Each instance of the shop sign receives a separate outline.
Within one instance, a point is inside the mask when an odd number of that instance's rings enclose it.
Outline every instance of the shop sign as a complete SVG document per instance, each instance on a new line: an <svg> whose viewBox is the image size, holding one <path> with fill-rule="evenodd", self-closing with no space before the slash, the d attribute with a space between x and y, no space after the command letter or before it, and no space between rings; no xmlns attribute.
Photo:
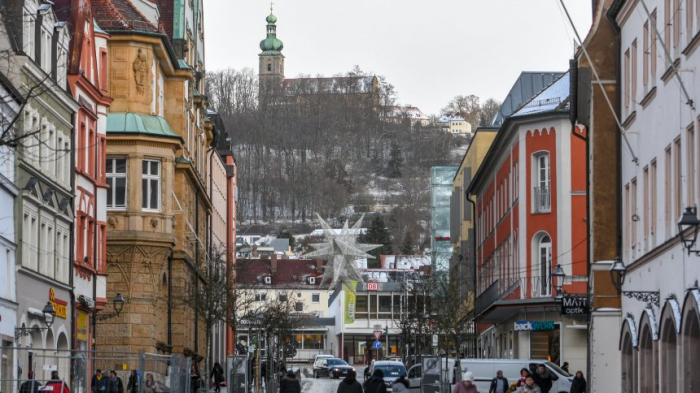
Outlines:
<svg viewBox="0 0 700 393"><path fill-rule="evenodd" d="M517 331L550 331L555 330L555 326L554 321L516 321L514 324L514 329L517 333Z"/></svg>
<svg viewBox="0 0 700 393"><path fill-rule="evenodd" d="M354 291L357 282L352 280L350 286L345 285L345 308L346 306L345 315L345 324L351 324L355 321L356 301L356 295Z"/></svg>
<svg viewBox="0 0 700 393"><path fill-rule="evenodd" d="M378 283L376 282L371 282L367 283L367 291L378 291Z"/></svg>
<svg viewBox="0 0 700 393"><path fill-rule="evenodd" d="M78 311L78 315L76 327L76 337L77 341L86 342L88 341L88 314L82 311Z"/></svg>
<svg viewBox="0 0 700 393"><path fill-rule="evenodd" d="M589 313L588 302L586 297L568 297L566 296L562 298L562 304L561 313L565 315L588 315Z"/></svg>
<svg viewBox="0 0 700 393"><path fill-rule="evenodd" d="M56 312L55 316L63 319L67 319L67 301L62 300L55 298L55 289L52 287L50 287L49 294L49 300L52 304Z"/></svg>

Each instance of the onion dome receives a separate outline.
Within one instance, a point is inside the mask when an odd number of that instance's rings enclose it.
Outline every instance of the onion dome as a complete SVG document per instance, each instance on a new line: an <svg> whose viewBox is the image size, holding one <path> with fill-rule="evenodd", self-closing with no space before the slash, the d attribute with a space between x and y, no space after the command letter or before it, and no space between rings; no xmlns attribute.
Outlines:
<svg viewBox="0 0 700 393"><path fill-rule="evenodd" d="M280 55L283 48L283 42L276 37L276 24L277 18L272 12L266 17L267 25L267 38L260 42L260 48L262 51L261 55Z"/></svg>

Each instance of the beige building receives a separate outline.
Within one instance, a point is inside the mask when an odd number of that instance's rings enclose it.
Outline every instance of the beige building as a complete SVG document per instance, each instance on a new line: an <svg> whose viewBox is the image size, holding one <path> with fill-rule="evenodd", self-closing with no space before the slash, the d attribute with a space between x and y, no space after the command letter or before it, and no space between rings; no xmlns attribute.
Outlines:
<svg viewBox="0 0 700 393"><path fill-rule="evenodd" d="M452 134L457 135L470 135L472 132L472 128L470 123L466 120L460 116L441 116L438 120L441 127L446 131Z"/></svg>

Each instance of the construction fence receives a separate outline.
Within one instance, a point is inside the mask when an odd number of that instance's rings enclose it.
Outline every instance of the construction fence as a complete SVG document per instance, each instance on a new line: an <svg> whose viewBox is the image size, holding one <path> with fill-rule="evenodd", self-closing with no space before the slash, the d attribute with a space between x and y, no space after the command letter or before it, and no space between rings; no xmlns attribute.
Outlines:
<svg viewBox="0 0 700 393"><path fill-rule="evenodd" d="M24 347L5 348L3 350L3 362L12 365L12 375L0 374L0 393L19 392L21 385L32 378L43 388L51 380L53 372L58 372L58 378L67 385L72 393L83 393L92 392L92 382L99 369L103 378L110 378L110 372L114 372L126 391L132 374L136 374L135 380L138 385L138 392L143 393L146 382L156 393L177 392L189 392L191 387L190 369L193 360L180 355L163 355L140 352L59 350Z"/></svg>

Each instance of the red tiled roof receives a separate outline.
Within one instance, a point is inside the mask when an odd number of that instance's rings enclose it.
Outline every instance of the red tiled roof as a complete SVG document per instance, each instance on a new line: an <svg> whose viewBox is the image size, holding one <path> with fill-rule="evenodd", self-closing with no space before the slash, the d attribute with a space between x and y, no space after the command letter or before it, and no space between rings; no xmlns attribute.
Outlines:
<svg viewBox="0 0 700 393"><path fill-rule="evenodd" d="M94 17L99 27L106 31L136 31L157 32L160 30L148 21L133 5L129 0L93 0L92 8Z"/></svg>
<svg viewBox="0 0 700 393"><path fill-rule="evenodd" d="M169 38L172 42L173 26L174 4L173 0L157 0L157 5L159 10L160 20L160 26L161 28Z"/></svg>
<svg viewBox="0 0 700 393"><path fill-rule="evenodd" d="M274 261L271 259L236 259L236 284L246 286L268 286L271 288L320 288L321 278L326 261L322 260L300 259L277 259L277 271L273 272L272 266ZM272 277L272 284L265 284L264 277ZM312 277L317 278L314 284L309 284L308 277ZM327 287L330 283L326 283L323 287Z"/></svg>

